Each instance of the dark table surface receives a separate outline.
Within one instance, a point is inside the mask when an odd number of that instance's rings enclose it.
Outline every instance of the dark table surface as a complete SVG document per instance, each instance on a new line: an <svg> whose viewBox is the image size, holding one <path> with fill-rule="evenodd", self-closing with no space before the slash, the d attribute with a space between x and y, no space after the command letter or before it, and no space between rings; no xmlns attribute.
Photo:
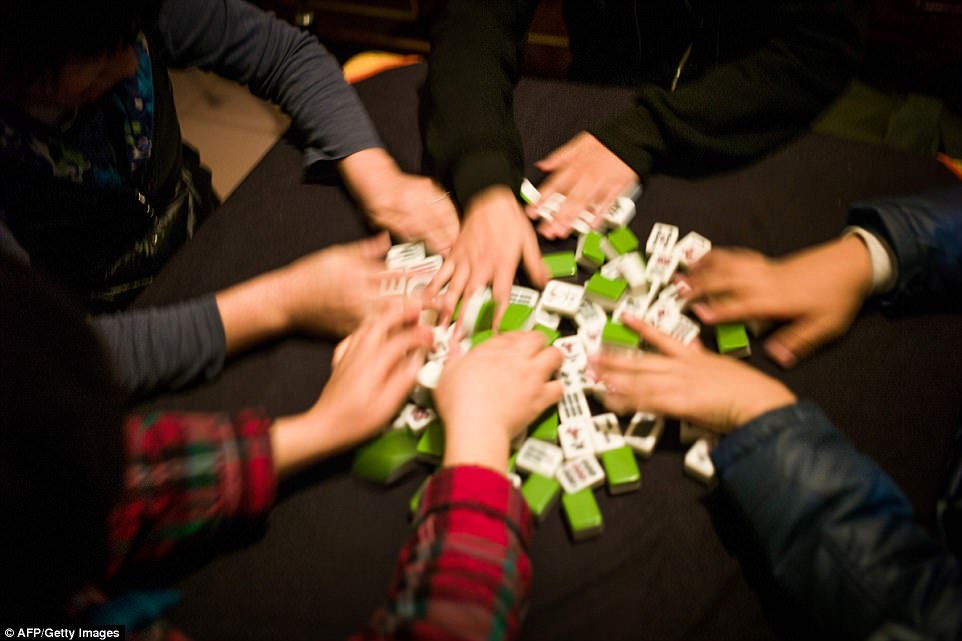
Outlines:
<svg viewBox="0 0 962 641"><path fill-rule="evenodd" d="M535 572L523 639L763 639L793 635L805 621L804 614L779 611L763 578L756 572L749 543L731 520L721 497L682 476L683 448L671 428L651 460L642 463L643 489L617 498L596 491L607 531L598 539L572 544L557 510L538 529L531 548ZM410 532L406 505L427 471L426 467L390 489L367 485L348 476L349 455L329 460L282 488L280 499L259 536L220 542L190 563L176 581L186 597L172 614L173 622L197 639L337 639L359 629L384 597L397 553ZM817 401L861 450L876 459L905 491L923 519L932 515L945 448L962 408L962 317L940 314L891 320L868 308L847 337L790 372L778 372L757 350L750 362L782 379L802 397ZM766 159L740 170L695 180L655 176L648 184L631 227L644 238L655 220L703 233L717 245L744 245L777 256L838 234L850 202L951 184L953 177L931 158L815 135L806 135ZM365 236L367 229L341 187L303 184L299 150L281 140L136 303L140 306L171 302L218 289L283 264L311 250ZM235 358L215 382L151 401L142 407L227 411L257 405L273 415L303 411L316 399L329 373L333 342L292 336ZM517 89L515 111L524 140L530 177L538 177L530 164L586 126L630 104L630 91L527 79ZM419 171L423 161L416 107L425 69L414 67L382 74L357 86L390 152L406 170ZM571 242L543 244L546 251L571 246Z"/></svg>

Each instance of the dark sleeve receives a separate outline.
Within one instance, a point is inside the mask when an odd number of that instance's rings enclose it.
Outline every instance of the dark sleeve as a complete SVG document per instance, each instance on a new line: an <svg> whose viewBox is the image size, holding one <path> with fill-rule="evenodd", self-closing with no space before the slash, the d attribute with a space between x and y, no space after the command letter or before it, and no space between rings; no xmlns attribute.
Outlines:
<svg viewBox="0 0 962 641"><path fill-rule="evenodd" d="M168 306L129 311L93 317L92 322L104 340L117 377L123 388L133 397L156 391L178 389L198 380L211 378L221 371L226 354L226 340L222 322L213 294L182 303Z"/></svg>
<svg viewBox="0 0 962 641"><path fill-rule="evenodd" d="M841 91L854 73L861 53L860 0L784 2L753 3L758 12L776 12L764 22L772 25L773 35L761 48L720 66L670 92L655 85L644 85L636 97L636 107L588 130L642 177L650 173L697 174L736 166L762 154L801 132Z"/></svg>
<svg viewBox="0 0 962 641"><path fill-rule="evenodd" d="M425 146L438 176L453 192L463 206L478 192L491 185L505 185L516 191L522 180L523 162L521 138L513 118L513 89L518 80L524 45L537 0L449 0L432 28L425 111Z"/></svg>
<svg viewBox="0 0 962 641"><path fill-rule="evenodd" d="M915 196L882 199L855 204L850 210L849 224L865 228L886 241L894 253L898 269L898 278L894 289L880 298L882 305L894 312L932 310L955 311L962 309L962 185L947 189Z"/></svg>
<svg viewBox="0 0 962 641"><path fill-rule="evenodd" d="M764 414L721 441L712 454L721 488L750 528L764 552L778 587L833 638L871 639L962 639L962 569L959 562L914 521L909 501L875 463L858 453L815 405L804 402Z"/></svg>
<svg viewBox="0 0 962 641"><path fill-rule="evenodd" d="M531 580L531 563L527 549L533 534L533 519L523 497L503 475L482 467L460 466L440 470L427 482L415 520L415 531L399 558L386 605L376 612L365 631L351 640L412 639L497 641L517 638Z"/></svg>
<svg viewBox="0 0 962 641"><path fill-rule="evenodd" d="M200 67L248 86L252 93L277 104L292 117L294 127L305 136L305 161L307 165L322 161L338 160L363 149L383 146L355 92L346 82L335 58L312 36L242 0L165 0L158 23L158 30L165 50L163 54L173 67Z"/></svg>

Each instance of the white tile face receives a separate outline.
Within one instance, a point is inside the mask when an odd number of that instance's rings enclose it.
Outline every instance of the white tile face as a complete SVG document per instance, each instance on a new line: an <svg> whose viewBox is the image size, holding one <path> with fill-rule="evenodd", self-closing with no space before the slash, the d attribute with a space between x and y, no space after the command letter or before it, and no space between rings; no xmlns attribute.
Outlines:
<svg viewBox="0 0 962 641"><path fill-rule="evenodd" d="M666 334L670 334L678 322L681 314L671 300L663 299L658 299L649 309L645 315L644 321Z"/></svg>
<svg viewBox="0 0 962 641"><path fill-rule="evenodd" d="M681 315L678 320L674 328L671 330L670 335L684 344L690 344L699 337L700 330L699 326L687 316Z"/></svg>
<svg viewBox="0 0 962 641"><path fill-rule="evenodd" d="M539 190L527 179L523 179L520 189L521 196L526 203L531 204L536 203L541 197Z"/></svg>
<svg viewBox="0 0 962 641"><path fill-rule="evenodd" d="M426 256L424 244L420 242L413 243L404 243L392 246L388 251L385 260L386 264L389 269L401 269L406 268L410 265L415 265L424 260Z"/></svg>
<svg viewBox="0 0 962 641"><path fill-rule="evenodd" d="M581 339L576 335L572 335L556 339L553 346L561 351L564 357L561 369L574 372L579 372L584 371L588 363L587 351Z"/></svg>
<svg viewBox="0 0 962 641"><path fill-rule="evenodd" d="M561 448L553 444L535 439L527 439L521 447L515 460L518 468L529 473L536 473L550 478L554 476L564 460L564 454Z"/></svg>
<svg viewBox="0 0 962 641"><path fill-rule="evenodd" d="M600 272L603 277L609 280L614 280L621 277L620 260L620 256L615 257L617 258L611 259L601 267Z"/></svg>
<svg viewBox="0 0 962 641"><path fill-rule="evenodd" d="M539 324L550 329L557 330L560 325L561 319L560 315L545 309L540 302L532 315L535 324Z"/></svg>
<svg viewBox="0 0 962 641"><path fill-rule="evenodd" d="M427 274L433 277L440 270L443 265L443 258L438 255L434 255L415 262L407 263L404 266L409 277L416 274Z"/></svg>
<svg viewBox="0 0 962 641"><path fill-rule="evenodd" d="M707 438L702 438L695 442L685 455L684 460L684 470L690 476L703 483L707 484L711 482L715 475L715 471L710 457L710 453L713 443L711 439Z"/></svg>
<svg viewBox="0 0 962 641"><path fill-rule="evenodd" d="M405 295L410 298L419 297L423 291L433 279L433 274L420 273L408 277L405 291Z"/></svg>
<svg viewBox="0 0 962 641"><path fill-rule="evenodd" d="M597 456L607 451L620 448L626 446L626 441L620 434L596 432L594 435L594 449Z"/></svg>
<svg viewBox="0 0 962 641"><path fill-rule="evenodd" d="M668 283L677 268L678 262L677 256L668 251L657 250L652 254L646 267L646 279L650 282L656 282L662 284Z"/></svg>
<svg viewBox="0 0 962 641"><path fill-rule="evenodd" d="M655 223L649 236L646 243L646 254L652 255L659 252L670 253L677 241L679 233L678 227L673 225L662 223Z"/></svg>
<svg viewBox="0 0 962 641"><path fill-rule="evenodd" d="M562 316L573 317L578 310L584 297L584 287L556 280L548 282L541 299L542 306L548 311L556 313Z"/></svg>
<svg viewBox="0 0 962 641"><path fill-rule="evenodd" d="M679 424L679 439L682 444L690 444L695 442L700 439L710 437L712 432L683 419Z"/></svg>
<svg viewBox="0 0 962 641"><path fill-rule="evenodd" d="M442 363L436 360L432 361L430 360L422 366L417 375L417 383L422 386L430 390L436 389L439 380L443 369Z"/></svg>
<svg viewBox="0 0 962 641"><path fill-rule="evenodd" d="M607 319L606 313L602 307L596 303L585 299L581 304L574 317L574 321L579 329L587 327L603 329Z"/></svg>
<svg viewBox="0 0 962 641"><path fill-rule="evenodd" d="M421 432L438 417L433 410L426 408L420 407L414 404L407 404L402 412L409 429L416 434Z"/></svg>
<svg viewBox="0 0 962 641"><path fill-rule="evenodd" d="M650 458L664 430L665 421L663 417L648 413L639 412L633 416L624 436L625 442L636 452L644 458Z"/></svg>
<svg viewBox="0 0 962 641"><path fill-rule="evenodd" d="M605 216L607 222L610 227L626 227L634 217L636 212L636 205L633 199L626 196L622 196L617 198Z"/></svg>
<svg viewBox="0 0 962 641"><path fill-rule="evenodd" d="M587 488L594 488L599 486L604 482L605 476L603 469L600 464L594 456L585 456L568 462L561 466L557 474L557 478L565 492L571 494Z"/></svg>
<svg viewBox="0 0 962 641"><path fill-rule="evenodd" d="M649 306L649 301L647 297L630 295L623 298L612 314L612 320L615 322L621 322L622 317L626 312L637 318L644 318Z"/></svg>
<svg viewBox="0 0 962 641"><path fill-rule="evenodd" d="M514 304L518 304L533 308L537 306L540 297L540 293L534 289L518 286L512 286L510 296L509 303Z"/></svg>
<svg viewBox="0 0 962 641"><path fill-rule="evenodd" d="M682 267L686 268L698 261L703 257L711 250L712 244L708 239L693 231L685 235L676 245L673 250L679 259L679 263Z"/></svg>
<svg viewBox="0 0 962 641"><path fill-rule="evenodd" d="M647 279L645 267L643 260L638 252L631 252L620 257L618 262L618 266L622 276L628 282L629 290L632 294L637 294L646 291Z"/></svg>
<svg viewBox="0 0 962 641"><path fill-rule="evenodd" d="M559 425L558 436L565 458L570 460L585 456L592 456L594 452L594 438L595 430L590 420L583 419L563 422Z"/></svg>

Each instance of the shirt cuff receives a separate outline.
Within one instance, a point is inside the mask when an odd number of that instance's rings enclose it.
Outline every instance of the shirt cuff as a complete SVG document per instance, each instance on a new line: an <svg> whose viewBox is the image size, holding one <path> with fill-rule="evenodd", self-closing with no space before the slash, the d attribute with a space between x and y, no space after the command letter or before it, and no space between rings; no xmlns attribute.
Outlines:
<svg viewBox="0 0 962 641"><path fill-rule="evenodd" d="M465 530L469 525L480 527L479 534L488 529L492 520L503 521L518 537L526 548L533 534L534 522L526 502L521 494L504 475L484 467L465 465L441 469L432 476L425 489L415 520L416 526L433 513L444 511L452 512L463 510L473 512L482 518L474 522L460 521Z"/></svg>
<svg viewBox="0 0 962 641"><path fill-rule="evenodd" d="M883 294L892 290L898 279L898 267L891 249L883 240L866 229L858 226L849 226L844 229L843 237L855 235L865 244L869 254L872 273L872 294Z"/></svg>
<svg viewBox="0 0 962 641"><path fill-rule="evenodd" d="M473 197L486 188L496 185L505 185L514 193L518 192L522 180L520 170L515 168L503 152L492 150L473 153L463 158L451 172L451 185L453 192L462 208L466 208Z"/></svg>
<svg viewBox="0 0 962 641"><path fill-rule="evenodd" d="M271 419L258 412L251 410L243 410L233 417L232 421L237 447L238 458L231 462L229 455L224 475L226 479L235 476L242 479L235 503L237 510L233 516L253 518L259 516L268 510L275 501L277 486L277 478L274 466L270 435ZM225 486L225 492L229 492L231 488ZM231 463L237 466L232 468ZM225 485L230 485L228 480Z"/></svg>

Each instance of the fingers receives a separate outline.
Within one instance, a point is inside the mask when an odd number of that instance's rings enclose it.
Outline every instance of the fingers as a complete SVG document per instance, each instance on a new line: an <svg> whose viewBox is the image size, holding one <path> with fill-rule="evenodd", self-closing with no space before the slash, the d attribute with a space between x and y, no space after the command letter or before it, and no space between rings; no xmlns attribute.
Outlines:
<svg viewBox="0 0 962 641"><path fill-rule="evenodd" d="M766 318L772 316L772 311L759 298L751 296L734 295L727 297L710 299L692 304L691 309L702 322L712 325L722 323L740 321L758 318Z"/></svg>
<svg viewBox="0 0 962 641"><path fill-rule="evenodd" d="M374 236L351 243L350 246L357 250L360 256L364 258L375 259L383 259L391 245L390 235L387 231L383 231Z"/></svg>
<svg viewBox="0 0 962 641"><path fill-rule="evenodd" d="M734 289L740 284L753 277L752 263L756 263L759 268L763 263L763 257L756 252L738 248L713 248L712 251L692 266L686 279L692 290L691 297L697 297L727 293Z"/></svg>
<svg viewBox="0 0 962 641"><path fill-rule="evenodd" d="M575 139L572 140L557 148L545 157L535 163L535 167L546 174L554 171L560 166L568 162L570 157L574 151Z"/></svg>
<svg viewBox="0 0 962 641"><path fill-rule="evenodd" d="M820 324L810 319L804 319L789 324L775 331L764 343L764 350L774 361L782 367L788 369L793 367L802 359L810 355L830 338Z"/></svg>
<svg viewBox="0 0 962 641"><path fill-rule="evenodd" d="M640 319L636 318L630 314L626 314L622 316L622 320L625 325L639 334L645 342L654 347L661 353L667 356L680 356L689 353L690 349L679 341L664 333Z"/></svg>
<svg viewBox="0 0 962 641"><path fill-rule="evenodd" d="M509 264L494 265L494 271L492 281L492 295L495 305L493 316L492 328L497 332L502 319L510 301L511 290L516 267Z"/></svg>
<svg viewBox="0 0 962 641"><path fill-rule="evenodd" d="M542 256L536 235L533 230L527 229L523 240L521 260L526 273L533 284L538 288L542 289L546 286L550 276Z"/></svg>

